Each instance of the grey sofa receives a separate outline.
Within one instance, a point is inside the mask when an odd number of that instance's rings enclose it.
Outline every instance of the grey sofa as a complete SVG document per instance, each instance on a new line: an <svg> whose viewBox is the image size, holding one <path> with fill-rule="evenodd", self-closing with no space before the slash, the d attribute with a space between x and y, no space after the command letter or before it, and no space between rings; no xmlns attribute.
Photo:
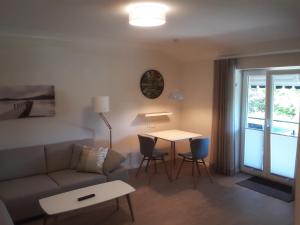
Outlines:
<svg viewBox="0 0 300 225"><path fill-rule="evenodd" d="M2 201L0 199L0 224L3 225L14 225L12 220L8 212L6 207Z"/></svg>
<svg viewBox="0 0 300 225"><path fill-rule="evenodd" d="M6 150L0 150L0 198L5 204L14 222L20 221L44 214L38 203L38 199L66 191L72 190L78 188L101 183L112 180L119 179L127 181L128 173L126 169L119 165L117 167L110 164L115 160L116 151L110 150L104 164L104 174L88 173L77 172L75 169L80 156L80 149L77 144L86 145L94 145L94 141L90 139L81 140L22 148Z"/></svg>

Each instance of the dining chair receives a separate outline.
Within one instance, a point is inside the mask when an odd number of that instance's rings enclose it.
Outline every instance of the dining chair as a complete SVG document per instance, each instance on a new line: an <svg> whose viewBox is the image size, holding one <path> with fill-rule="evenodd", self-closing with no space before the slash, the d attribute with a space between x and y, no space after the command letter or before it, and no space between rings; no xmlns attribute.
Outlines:
<svg viewBox="0 0 300 225"><path fill-rule="evenodd" d="M170 178L167 167L166 162L164 157L167 155L168 155L168 153L160 152L155 149L155 145L157 141L157 138L154 138L154 139L150 137L139 135L138 136L140 147L140 151L143 156L143 158L140 164L136 174L136 176L137 178L139 174L141 169L144 162L145 161L147 161L145 171L148 172L148 167L150 166L151 162L154 162L154 170L156 174L157 172L157 165L156 161L160 159L163 163L168 179L170 180ZM151 182L151 174L149 171L149 185Z"/></svg>
<svg viewBox="0 0 300 225"><path fill-rule="evenodd" d="M195 177L194 174L194 169L195 165L196 165L199 177L201 174L199 163L203 164L211 182L213 182L213 180L208 168L206 164L204 158L208 157L208 153L209 139L207 138L202 138L200 139L191 139L190 142L190 147L191 151L189 152L183 153L179 153L178 155L183 158L178 171L177 174L176 178L177 180L182 169L183 164L186 162L191 162L192 164L192 176ZM194 178L194 187L196 187L196 183Z"/></svg>

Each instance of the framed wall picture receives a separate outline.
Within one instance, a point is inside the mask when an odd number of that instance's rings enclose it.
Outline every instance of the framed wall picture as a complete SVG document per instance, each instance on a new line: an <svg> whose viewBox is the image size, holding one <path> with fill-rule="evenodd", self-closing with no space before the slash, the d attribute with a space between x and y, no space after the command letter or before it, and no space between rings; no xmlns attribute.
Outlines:
<svg viewBox="0 0 300 225"><path fill-rule="evenodd" d="M38 85L36 86L0 86L0 120L4 120L24 118L35 117L46 117L55 115L55 97L54 86L44 85Z"/></svg>
<svg viewBox="0 0 300 225"><path fill-rule="evenodd" d="M142 76L140 82L140 88L143 95L148 98L153 99L158 98L162 93L164 89L164 79L160 72L156 70L147 70Z"/></svg>

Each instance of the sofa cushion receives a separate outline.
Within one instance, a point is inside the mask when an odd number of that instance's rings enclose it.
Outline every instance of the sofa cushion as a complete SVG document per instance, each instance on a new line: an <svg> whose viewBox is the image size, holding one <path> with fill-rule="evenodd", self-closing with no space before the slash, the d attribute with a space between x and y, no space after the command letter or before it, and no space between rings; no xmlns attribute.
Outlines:
<svg viewBox="0 0 300 225"><path fill-rule="evenodd" d="M78 172L75 170L61 170L63 171L59 171L48 174L60 187L61 191L66 191L84 187L101 183L106 182L106 176L100 174L94 173L86 173Z"/></svg>
<svg viewBox="0 0 300 225"><path fill-rule="evenodd" d="M12 179L46 173L45 155L43 146L32 146L34 147L16 148L18 149L0 150L0 181Z"/></svg>
<svg viewBox="0 0 300 225"><path fill-rule="evenodd" d="M76 144L85 144L90 143L94 140L89 139L86 139L82 140L70 141L58 143L45 145L46 156L47 164L47 169L48 173L66 169L69 169L71 166L72 158L73 146Z"/></svg>
<svg viewBox="0 0 300 225"><path fill-rule="evenodd" d="M128 169L124 168L125 167L121 167L108 174L107 175L107 179L108 181L121 180L125 182L127 182L129 178Z"/></svg>
<svg viewBox="0 0 300 225"><path fill-rule="evenodd" d="M13 225L13 222L8 212L6 207L2 201L0 199L0 224L3 225Z"/></svg>
<svg viewBox="0 0 300 225"><path fill-rule="evenodd" d="M71 159L70 169L76 169L77 166L80 160L81 153L83 148L85 148L87 145L74 144L73 147Z"/></svg>
<svg viewBox="0 0 300 225"><path fill-rule="evenodd" d="M20 220L35 216L41 215L43 212L39 205L38 200L41 198L54 194L58 192L58 187L56 183L52 179L46 175L38 175L36 176L28 177L12 180L0 182L0 197L5 203L14 221Z"/></svg>
<svg viewBox="0 0 300 225"><path fill-rule="evenodd" d="M103 172L106 174L108 174L114 170L120 167L120 165L125 159L125 157L119 153L113 150L109 150L107 154L106 158L103 164Z"/></svg>

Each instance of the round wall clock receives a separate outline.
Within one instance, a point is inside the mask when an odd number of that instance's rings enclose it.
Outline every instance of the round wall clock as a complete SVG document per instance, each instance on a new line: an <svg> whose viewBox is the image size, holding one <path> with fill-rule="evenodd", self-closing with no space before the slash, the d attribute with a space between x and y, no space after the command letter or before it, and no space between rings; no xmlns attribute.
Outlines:
<svg viewBox="0 0 300 225"><path fill-rule="evenodd" d="M163 92L164 86L164 81L163 77L158 70L147 70L142 76L140 82L140 87L142 92L145 97L152 99L158 98L161 94Z"/></svg>

